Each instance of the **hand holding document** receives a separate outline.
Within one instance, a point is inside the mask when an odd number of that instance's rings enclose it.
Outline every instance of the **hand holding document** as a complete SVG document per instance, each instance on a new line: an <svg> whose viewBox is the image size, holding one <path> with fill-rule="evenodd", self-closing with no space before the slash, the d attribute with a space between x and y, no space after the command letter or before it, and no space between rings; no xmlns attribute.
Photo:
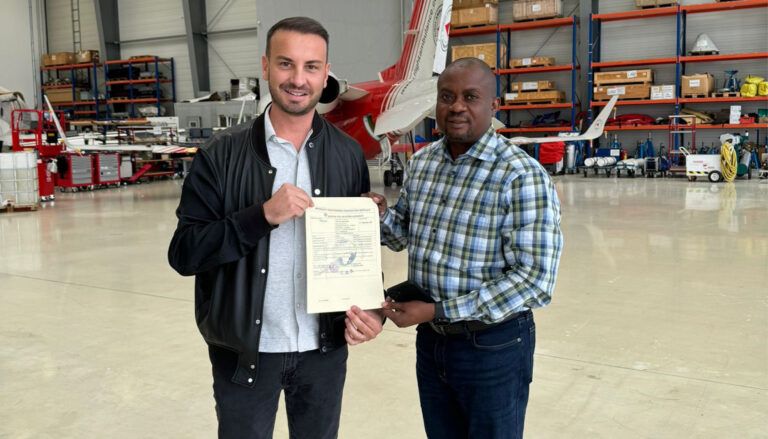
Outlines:
<svg viewBox="0 0 768 439"><path fill-rule="evenodd" d="M344 311L355 305L363 309L380 308L383 296L381 265L379 213L376 204L369 198L359 197L347 198L313 198L314 207L306 210L307 286L307 307L309 313Z"/></svg>

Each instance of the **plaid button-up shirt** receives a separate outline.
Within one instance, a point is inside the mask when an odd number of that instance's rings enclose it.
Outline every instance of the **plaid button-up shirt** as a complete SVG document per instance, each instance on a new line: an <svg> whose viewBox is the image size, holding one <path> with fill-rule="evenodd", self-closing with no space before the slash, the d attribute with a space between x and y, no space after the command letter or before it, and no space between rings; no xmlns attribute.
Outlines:
<svg viewBox="0 0 768 439"><path fill-rule="evenodd" d="M446 317L452 321L467 320L481 320L488 323L500 321L513 313L549 304L554 287L563 243L560 227L560 204L554 187L546 171L529 155L490 128L469 150L454 161L442 139L417 152L408 163L405 182L397 204L386 212L382 219L382 243L398 252L407 246L409 253L409 278L430 292L433 299L441 302Z"/></svg>

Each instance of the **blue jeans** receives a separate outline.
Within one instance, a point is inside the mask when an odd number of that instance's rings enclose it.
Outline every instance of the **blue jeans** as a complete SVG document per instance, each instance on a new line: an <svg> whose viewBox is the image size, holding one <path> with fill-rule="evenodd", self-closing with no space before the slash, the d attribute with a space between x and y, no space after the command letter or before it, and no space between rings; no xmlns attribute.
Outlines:
<svg viewBox="0 0 768 439"><path fill-rule="evenodd" d="M417 376L422 413L427 437L436 439L471 438L486 439L509 438L522 438L525 414L533 368L533 355L535 347L535 326L532 313L528 311L508 321L488 329L456 335L439 335L427 324L419 325L416 344L417 350Z"/></svg>
<svg viewBox="0 0 768 439"><path fill-rule="evenodd" d="M333 439L338 435L343 389L346 375L347 345L326 353L316 350L298 353L259 353L259 369L255 386L250 388L236 384L231 381L237 363L237 354L225 349L209 346L209 351L213 372L213 385L217 416L219 423L218 434L220 439L272 439L280 392L284 392L290 439Z"/></svg>

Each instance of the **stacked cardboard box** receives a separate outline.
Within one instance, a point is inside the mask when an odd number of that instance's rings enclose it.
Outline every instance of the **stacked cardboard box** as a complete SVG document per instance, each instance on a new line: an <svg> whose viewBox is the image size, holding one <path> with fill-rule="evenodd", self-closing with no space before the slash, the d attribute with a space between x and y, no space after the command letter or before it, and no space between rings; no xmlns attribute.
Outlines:
<svg viewBox="0 0 768 439"><path fill-rule="evenodd" d="M482 44L475 44L455 46L452 47L452 60L468 57L473 57L482 60L492 68L497 68L497 45L494 43L486 43ZM506 49L504 46L500 46L502 59L506 58Z"/></svg>
<svg viewBox="0 0 768 439"><path fill-rule="evenodd" d="M675 85L652 85L651 88L651 100L660 100L675 99Z"/></svg>
<svg viewBox="0 0 768 439"><path fill-rule="evenodd" d="M451 19L451 28L457 28L498 24L498 0L454 0L453 5Z"/></svg>
<svg viewBox="0 0 768 439"><path fill-rule="evenodd" d="M648 69L636 70L605 72L599 72L594 74L594 81L596 85L593 90L593 100L598 101L605 101L616 95L621 99L648 99L651 94L651 85L653 78L652 70Z"/></svg>

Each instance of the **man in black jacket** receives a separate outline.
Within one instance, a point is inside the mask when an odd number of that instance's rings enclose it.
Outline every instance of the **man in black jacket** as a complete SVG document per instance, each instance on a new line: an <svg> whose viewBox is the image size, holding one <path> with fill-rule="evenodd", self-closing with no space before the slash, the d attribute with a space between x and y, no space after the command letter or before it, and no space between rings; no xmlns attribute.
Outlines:
<svg viewBox="0 0 768 439"><path fill-rule="evenodd" d="M306 310L306 256L303 212L314 204L310 196L357 197L371 189L367 166L358 144L314 112L328 77L327 49L328 33L313 19L297 17L280 21L268 32L266 56L262 57L263 77L267 80L273 103L259 118L221 133L198 153L183 188L177 215L179 221L169 249L169 263L181 275L195 275L196 323L209 346L220 438L271 438L280 394L284 390L291 438L332 438L337 436L347 357L346 344L357 344L374 338L382 330L382 314L353 307L345 313L308 314Z"/></svg>

